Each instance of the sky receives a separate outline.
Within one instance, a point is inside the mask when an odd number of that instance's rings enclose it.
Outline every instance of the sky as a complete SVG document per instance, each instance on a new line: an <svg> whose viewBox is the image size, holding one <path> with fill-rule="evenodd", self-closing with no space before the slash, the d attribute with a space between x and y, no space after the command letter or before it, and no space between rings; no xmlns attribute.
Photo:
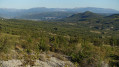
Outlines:
<svg viewBox="0 0 119 67"><path fill-rule="evenodd" d="M36 7L40 7L55 8L74 8L89 7L94 7L105 8L109 8L119 10L119 0L0 0L0 8L10 8L23 9L27 9Z"/></svg>

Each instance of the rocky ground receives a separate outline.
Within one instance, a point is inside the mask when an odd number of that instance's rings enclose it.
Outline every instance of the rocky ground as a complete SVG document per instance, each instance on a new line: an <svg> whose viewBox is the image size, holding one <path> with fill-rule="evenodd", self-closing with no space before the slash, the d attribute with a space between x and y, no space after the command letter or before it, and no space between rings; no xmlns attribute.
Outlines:
<svg viewBox="0 0 119 67"><path fill-rule="evenodd" d="M40 54L40 58L38 60L34 60L31 62L29 63L31 64L23 64L25 63L24 60L20 60L14 59L6 61L0 61L0 67L74 67L74 64L68 60L65 56L53 53L49 53L51 54Z"/></svg>
<svg viewBox="0 0 119 67"><path fill-rule="evenodd" d="M65 55L52 52L47 52L49 53L46 52L42 52L44 53L40 53L39 56L38 54L39 58L34 60L32 59L26 59L28 60L24 59L15 59L15 58L7 60L8 61L2 60L0 62L0 67L81 67L79 65L72 63L70 59L72 59L70 57ZM103 61L102 60L101 67L109 67L109 65ZM89 67L88 65L87 67Z"/></svg>

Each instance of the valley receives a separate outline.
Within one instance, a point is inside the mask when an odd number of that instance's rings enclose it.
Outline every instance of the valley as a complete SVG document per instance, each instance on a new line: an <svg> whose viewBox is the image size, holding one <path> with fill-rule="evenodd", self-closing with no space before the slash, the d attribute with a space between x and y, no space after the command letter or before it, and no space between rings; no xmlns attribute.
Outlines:
<svg viewBox="0 0 119 67"><path fill-rule="evenodd" d="M37 62L40 65L47 65L52 67L56 67L58 65L62 67L89 67L98 67L113 66L118 67L119 65L119 38L119 14L115 14L107 16L105 16L95 13L88 11L86 11L86 12L74 14L69 16L65 18L52 20L46 21L35 21L31 20L15 19L9 19L1 18L0 21L0 65L4 67L6 65L8 65L12 63L19 62L21 67L26 66L37 66ZM9 67L11 66L6 66Z"/></svg>

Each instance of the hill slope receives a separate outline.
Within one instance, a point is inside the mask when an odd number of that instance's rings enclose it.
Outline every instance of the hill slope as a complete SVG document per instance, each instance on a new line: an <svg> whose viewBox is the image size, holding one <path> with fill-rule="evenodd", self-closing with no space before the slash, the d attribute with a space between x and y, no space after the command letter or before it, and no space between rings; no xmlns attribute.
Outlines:
<svg viewBox="0 0 119 67"><path fill-rule="evenodd" d="M49 54L49 51L63 54L67 55L69 55L65 57L68 58L78 66L79 64L79 67L98 67L98 66L103 64L110 65L110 67L116 66L118 67L119 47L118 49L119 43L119 31L114 29L119 29L115 26L119 27L119 22L118 22L113 19L111 20L113 21L100 20L99 22L95 22L87 23L83 21L82 23L69 23L59 22L61 23L54 22L50 22L34 21L22 20L10 19L6 19L4 20L0 20L0 61L0 65L7 65L12 64L9 62L13 62L13 63L12 67L13 67L16 61L10 59L18 59L18 65L20 62L20 65L25 66L35 66L37 62L36 60L38 60L38 64L40 62L44 62L40 64L43 65L44 65L45 62L49 64L49 66L53 66L62 65L63 63L63 67L68 65L64 65L64 60L62 63L56 61L55 58L54 58L55 62L54 62L52 57L53 57L57 57L58 59L65 60L64 55L62 56L58 54L53 54L52 56L50 52ZM47 57L41 56L43 52L44 55L46 53L48 55L45 55ZM5 60L9 60L10 61L5 61ZM112 27L113 25L113 29ZM21 63L22 61L22 65Z"/></svg>
<svg viewBox="0 0 119 67"><path fill-rule="evenodd" d="M87 12L75 14L71 16L64 19L62 19L62 21L73 22L83 21L95 19L103 18L103 16L89 11L85 11Z"/></svg>
<svg viewBox="0 0 119 67"><path fill-rule="evenodd" d="M112 15L105 17L107 18L119 18L119 14L114 14Z"/></svg>

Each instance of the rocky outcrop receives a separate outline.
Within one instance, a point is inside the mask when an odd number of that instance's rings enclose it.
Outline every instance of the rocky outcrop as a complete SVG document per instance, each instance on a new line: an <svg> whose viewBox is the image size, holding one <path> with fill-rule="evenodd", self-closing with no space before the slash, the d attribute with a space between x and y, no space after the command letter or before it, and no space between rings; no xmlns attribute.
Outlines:
<svg viewBox="0 0 119 67"><path fill-rule="evenodd" d="M66 67L64 66L70 67L74 67L73 63L72 63L69 61L63 61L58 59L54 57L50 57L52 58L47 59L49 60L43 61L36 60L35 65L39 67Z"/></svg>
<svg viewBox="0 0 119 67"><path fill-rule="evenodd" d="M0 61L0 67L20 67L21 64L22 66L22 62L20 60L16 60L12 59L14 60L2 61Z"/></svg>

